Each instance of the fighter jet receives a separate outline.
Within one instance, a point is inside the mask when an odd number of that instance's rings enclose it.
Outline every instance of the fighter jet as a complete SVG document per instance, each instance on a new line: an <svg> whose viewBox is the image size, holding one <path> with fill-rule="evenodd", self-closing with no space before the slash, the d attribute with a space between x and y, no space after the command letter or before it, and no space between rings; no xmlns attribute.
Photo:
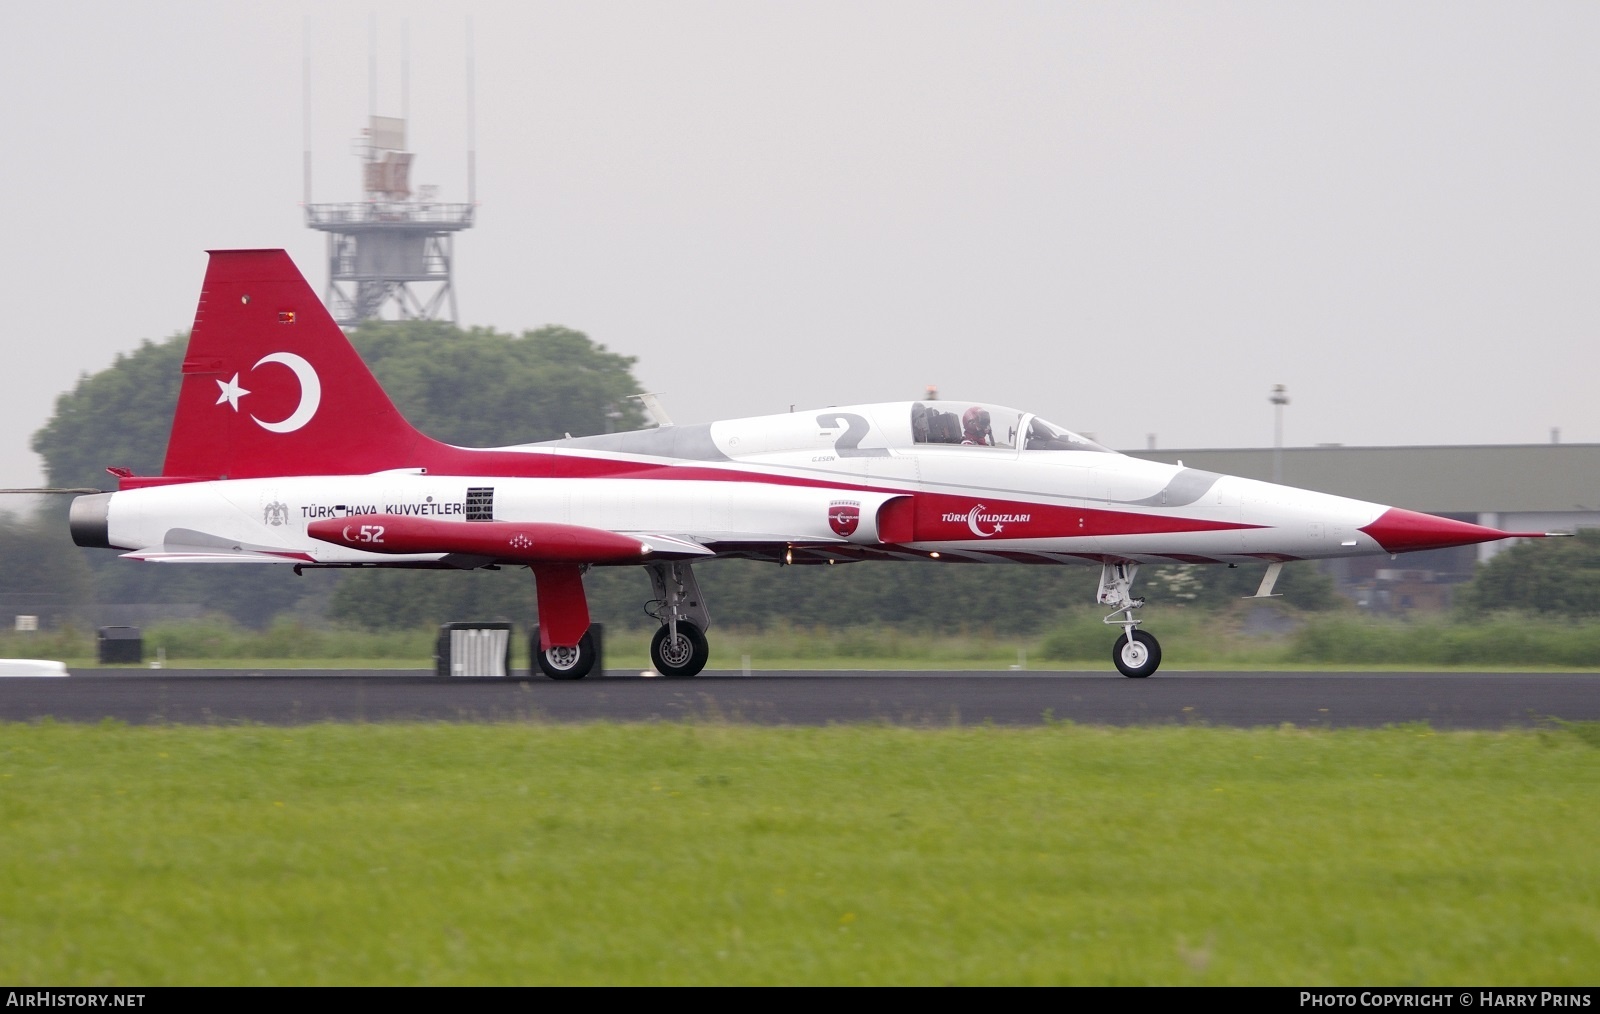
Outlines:
<svg viewBox="0 0 1600 1014"><path fill-rule="evenodd" d="M1549 533L1509 532L1374 503L1128 457L1033 413L989 403L937 400L868 404L480 449L448 445L420 433L402 417L284 250L212 251L190 338L162 474L144 477L117 468L118 490L77 496L70 510L71 533L79 546L119 548L128 559L159 563L257 563L309 568L398 567L440 569L527 566L537 586L538 667L553 679L581 679L594 667L595 651L582 575L596 565L643 567L653 587L651 663L665 677L694 677L707 663L710 616L692 569L697 563L734 557L802 565L891 560L949 564L1086 565L1101 569L1097 597L1117 629L1111 660L1125 677L1149 677L1161 663L1160 643L1143 628L1133 587L1141 565L1269 563L1257 595L1270 595L1282 565L1290 561L1415 551Z"/></svg>

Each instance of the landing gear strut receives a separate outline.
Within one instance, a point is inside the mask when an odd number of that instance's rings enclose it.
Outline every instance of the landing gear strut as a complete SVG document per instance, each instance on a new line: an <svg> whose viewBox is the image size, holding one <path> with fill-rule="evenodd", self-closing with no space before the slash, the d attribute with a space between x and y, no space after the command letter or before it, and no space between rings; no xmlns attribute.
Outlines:
<svg viewBox="0 0 1600 1014"><path fill-rule="evenodd" d="M1097 599L1100 604L1111 606L1113 610L1102 622L1123 627L1123 634L1117 639L1113 652L1113 661L1118 671L1128 678L1145 678L1154 673L1160 665L1161 651L1158 641L1150 634L1138 629L1139 621L1134 612L1145 604L1145 599L1132 597L1130 592L1139 564L1128 561L1103 563Z"/></svg>
<svg viewBox="0 0 1600 1014"><path fill-rule="evenodd" d="M696 676L704 667L709 657L709 647L704 632L711 623L690 565L686 563L661 563L646 566L655 596L646 611L663 624L651 641L650 656L656 671L667 677L685 678Z"/></svg>
<svg viewBox="0 0 1600 1014"><path fill-rule="evenodd" d="M588 567L571 564L535 564L531 566L535 580L539 621L531 647L535 665L551 678L558 680L583 679L594 667L597 656L581 575Z"/></svg>

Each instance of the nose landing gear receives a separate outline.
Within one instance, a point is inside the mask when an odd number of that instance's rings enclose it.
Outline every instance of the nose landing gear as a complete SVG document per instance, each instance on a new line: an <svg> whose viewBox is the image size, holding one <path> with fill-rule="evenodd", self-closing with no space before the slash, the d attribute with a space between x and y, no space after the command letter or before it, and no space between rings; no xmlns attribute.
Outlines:
<svg viewBox="0 0 1600 1014"><path fill-rule="evenodd" d="M690 566L686 563L661 563L646 566L655 597L645 610L663 623L651 640L650 656L656 671L667 677L684 678L696 676L704 667L710 654L704 631L709 627L709 616Z"/></svg>
<svg viewBox="0 0 1600 1014"><path fill-rule="evenodd" d="M1157 670L1161 661L1161 648L1155 637L1138 628L1139 621L1134 612L1145 604L1145 599L1132 597L1130 593L1139 565L1129 560L1103 563L1097 598L1098 603L1113 607L1113 611L1103 619L1104 623L1123 627L1123 633L1116 641L1112 656L1116 668L1127 678L1146 678Z"/></svg>

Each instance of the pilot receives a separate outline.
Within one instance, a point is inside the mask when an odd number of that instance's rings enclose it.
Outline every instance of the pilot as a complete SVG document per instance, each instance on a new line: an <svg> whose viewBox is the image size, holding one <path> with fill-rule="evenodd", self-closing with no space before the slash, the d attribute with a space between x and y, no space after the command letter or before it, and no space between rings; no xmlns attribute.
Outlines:
<svg viewBox="0 0 1600 1014"><path fill-rule="evenodd" d="M963 413L963 445L993 446L990 415L984 408L974 406Z"/></svg>

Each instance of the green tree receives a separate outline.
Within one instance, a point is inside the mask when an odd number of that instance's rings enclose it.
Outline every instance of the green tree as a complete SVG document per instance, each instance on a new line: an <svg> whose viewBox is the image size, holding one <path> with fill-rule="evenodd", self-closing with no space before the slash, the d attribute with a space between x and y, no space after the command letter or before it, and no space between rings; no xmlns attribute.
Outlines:
<svg viewBox="0 0 1600 1014"><path fill-rule="evenodd" d="M32 437L31 448L43 457L50 485L61 487L115 488L105 471L107 466L127 466L139 474L159 474L181 380L181 365L188 338L183 332L158 344L145 339L133 353L119 354L110 367L94 374L81 374L75 387L57 398L54 416Z"/></svg>
<svg viewBox="0 0 1600 1014"><path fill-rule="evenodd" d="M373 630L400 630L464 620L508 620L521 624L529 623L534 613L533 579L529 570L520 567L489 571L449 571L373 570L348 574L334 591L329 609L329 617L340 622Z"/></svg>
<svg viewBox="0 0 1600 1014"><path fill-rule="evenodd" d="M778 621L799 625L838 628L867 625L894 625L918 629L989 629L999 633L1030 633L1047 628L1069 610L1092 602L1099 570L1073 566L975 566L929 562L869 562L830 566L787 566L743 560L711 560L694 567L711 615L718 625L760 629ZM334 618L374 629L398 629L456 619L533 618L533 576L523 567L488 576L415 572L363 573L336 590L330 611ZM597 621L634 626L654 624L642 610L652 593L648 579L638 567L596 567L584 577L591 615ZM442 578L470 590L471 598L451 599L438 592Z"/></svg>
<svg viewBox="0 0 1600 1014"><path fill-rule="evenodd" d="M1227 608L1241 599L1256 594L1268 564L1262 563L1230 567L1190 564L1154 567L1141 572L1136 594L1143 594L1152 605L1187 604L1213 609ZM1283 596L1283 601L1301 610L1318 611L1338 608L1345 602L1338 595L1334 581L1313 563L1302 561L1285 564L1275 584L1274 594Z"/></svg>
<svg viewBox="0 0 1600 1014"><path fill-rule="evenodd" d="M637 359L613 353L578 331L554 325L514 336L482 328L465 330L434 322L368 323L351 333L351 341L407 420L431 437L462 446L494 446L636 428L644 424L637 402L628 399L640 391L630 371Z"/></svg>
<svg viewBox="0 0 1600 1014"><path fill-rule="evenodd" d="M989 629L999 633L1027 633L1043 629L1068 610L1092 603L1099 570L1074 566L976 565L946 562L864 562L841 565L779 567L775 564L733 560L713 562L696 570L714 618L720 623L759 628L779 619L799 625L834 627L887 624L926 630Z"/></svg>
<svg viewBox="0 0 1600 1014"><path fill-rule="evenodd" d="M422 431L439 439L467 446L496 446L641 426L640 408L627 398L640 390L630 372L635 359L610 352L576 330L554 326L512 335L481 328L466 330L434 322L366 323L350 338L402 413ZM145 341L101 372L81 376L74 388L58 397L54 415L33 437L32 447L43 456L51 485L111 488L106 465L126 465L139 474L159 474L177 398L188 335L180 333L160 343ZM101 602L201 602L245 622L260 626L307 595L324 595L331 575L318 573L302 581L281 567L214 566L134 565L103 551L87 551L94 571L95 599ZM349 575L351 602L378 601L386 595L416 597L439 573L413 575L414 585L401 576L362 572ZM471 596L450 607L448 588L465 595L478 585L446 579L425 595L441 601L437 609L476 613L478 604Z"/></svg>
<svg viewBox="0 0 1600 1014"><path fill-rule="evenodd" d="M636 359L610 352L580 332L555 325L513 336L483 328L465 330L437 322L368 323L351 334L351 340L406 419L432 437L464 446L495 446L634 428L644 424L637 403L627 399L640 391L630 371ZM145 339L134 352L118 355L109 369L81 376L72 390L58 397L54 415L33 437L32 448L44 458L52 486L108 488L107 465L131 466L137 474L159 474L176 403L188 335L182 332L158 344Z"/></svg>
<svg viewBox="0 0 1600 1014"><path fill-rule="evenodd" d="M1600 615L1600 529L1582 529L1575 538L1523 540L1479 567L1472 581L1461 588L1456 597L1458 608L1471 617L1497 610L1518 610L1573 617Z"/></svg>
<svg viewBox="0 0 1600 1014"><path fill-rule="evenodd" d="M494 446L641 426L631 358L612 353L580 332L556 325L515 335L430 322L363 324L350 338L402 413L424 433L463 446ZM1009 634L1042 630L1068 611L1092 602L1098 573L1094 567L1000 566L912 563L785 567L742 561L718 561L696 569L717 623L758 628L780 617L791 623L834 627L886 623L929 629L967 625ZM313 571L300 580L283 567L132 565L102 551L90 551L99 602L202 602L258 626L299 603L301 612L325 608L334 619L376 629L419 626L455 619L507 617L526 622L533 610L533 581L526 569L469 573L366 570L341 574ZM105 486L107 464L127 465L142 474L155 474L163 461L187 337L181 333L159 344L147 341L102 372L83 376L33 440L56 486ZM1154 604L1225 605L1254 591L1264 567L1147 567L1137 590ZM594 616L608 622L639 622L650 585L635 568L595 568L586 580ZM1336 601L1330 581L1307 564L1285 568L1278 589L1300 608L1324 608Z"/></svg>
<svg viewBox="0 0 1600 1014"><path fill-rule="evenodd" d="M66 621L92 598L91 578L88 566L68 535L58 509L46 507L30 515L0 513L0 620L9 625L14 614L40 615L49 623Z"/></svg>

